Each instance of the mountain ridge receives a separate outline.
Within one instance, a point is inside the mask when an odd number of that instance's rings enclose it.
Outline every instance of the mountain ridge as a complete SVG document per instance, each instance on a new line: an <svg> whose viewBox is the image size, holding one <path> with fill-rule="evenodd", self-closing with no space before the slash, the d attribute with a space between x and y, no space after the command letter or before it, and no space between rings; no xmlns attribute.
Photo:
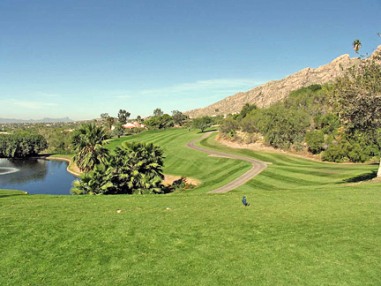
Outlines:
<svg viewBox="0 0 381 286"><path fill-rule="evenodd" d="M25 120L23 119L18 119L4 118L0 118L0 122L1 124L5 124L10 123L8 124L23 123L62 123L73 122L73 120L68 117L64 117L62 118L46 118L34 120L34 119Z"/></svg>
<svg viewBox="0 0 381 286"><path fill-rule="evenodd" d="M273 80L244 92L238 92L206 107L191 110L184 113L193 118L207 115L208 116L224 115L238 113L246 103L255 104L260 108L265 107L282 100L288 96L293 91L314 84L324 84L332 81L338 77L343 75L346 70L351 67L358 64L362 61L360 58L351 58L347 53L336 58L329 63L316 68L312 68L308 67L294 73L280 80ZM368 59L374 59L377 55L381 55L381 44Z"/></svg>

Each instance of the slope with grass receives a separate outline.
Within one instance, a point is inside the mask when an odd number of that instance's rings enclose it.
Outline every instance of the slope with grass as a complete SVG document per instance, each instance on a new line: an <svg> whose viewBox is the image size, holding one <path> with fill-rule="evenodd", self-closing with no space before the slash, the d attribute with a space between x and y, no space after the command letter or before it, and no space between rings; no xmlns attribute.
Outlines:
<svg viewBox="0 0 381 286"><path fill-rule="evenodd" d="M278 153L262 152L257 152L245 149L233 149L221 144L212 138L207 138L200 142L205 147L220 151L233 153L254 158L268 163L268 167L259 175L238 190L249 191L255 189L266 191L299 190L312 189L320 190L345 187L351 183L367 181L376 177L377 165L359 164L341 164L321 162Z"/></svg>
<svg viewBox="0 0 381 286"><path fill-rule="evenodd" d="M193 131L191 132L186 129L170 129L165 131L151 131L132 136L120 138L112 141L107 146L111 151L123 142L136 140L149 143L153 143L162 147L164 151L165 159L164 173L194 178L200 181L201 185L192 192L204 192L224 186L250 169L251 164L240 160L234 160L227 158L210 157L206 154L198 151L193 150L187 147L188 143L201 135Z"/></svg>
<svg viewBox="0 0 381 286"><path fill-rule="evenodd" d="M205 133L200 139L194 140L188 143L187 146L192 149L206 153L210 156L214 156L227 158L239 160L246 162L248 162L252 165L251 169L239 177L225 185L217 189L209 191L211 193L225 193L237 188L242 185L254 178L257 175L264 170L268 166L264 162L254 159L251 157L228 153L209 149L196 145L197 141L205 139L213 133Z"/></svg>
<svg viewBox="0 0 381 286"><path fill-rule="evenodd" d="M201 135L183 130L169 130L162 132L150 132L127 139L153 142L162 145L166 152L166 172L195 177L204 182L198 190L162 195L122 196L73 196L21 195L0 191L0 285L380 285L381 217L381 184L373 181L355 182L371 176L378 166L329 164L310 161L279 154L257 153L246 150L232 150L219 144L211 137L200 142L203 147L250 156L270 163L267 169L250 182L227 194L205 194L212 188L222 183L217 181L230 175L230 180L241 174L234 167L240 162L224 158L213 158L185 147L186 143ZM243 194L247 195L251 207L243 207L241 201ZM217 173L208 175L210 169ZM243 168L249 168L244 162Z"/></svg>

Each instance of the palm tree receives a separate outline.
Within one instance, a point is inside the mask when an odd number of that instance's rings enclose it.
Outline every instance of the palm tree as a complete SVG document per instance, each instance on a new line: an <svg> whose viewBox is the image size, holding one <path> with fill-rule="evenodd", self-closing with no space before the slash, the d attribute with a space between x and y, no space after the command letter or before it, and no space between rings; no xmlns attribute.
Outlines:
<svg viewBox="0 0 381 286"><path fill-rule="evenodd" d="M163 172L163 160L164 162L163 152L161 148L152 144L153 143L147 144L134 142L124 144L116 149L114 159L112 165L114 169L114 173L116 176L114 182L117 181L118 188L121 193L126 193L130 194L135 193L160 193L162 189L162 181L164 177Z"/></svg>
<svg viewBox="0 0 381 286"><path fill-rule="evenodd" d="M356 53L358 53L358 52L360 49L362 45L360 41L361 40L356 39L353 43L353 48Z"/></svg>
<svg viewBox="0 0 381 286"><path fill-rule="evenodd" d="M88 124L83 124L79 129L74 132L72 139L72 144L76 153L73 158L76 163L81 171L87 172L91 170L98 164L104 161L108 156L108 150L103 146L108 136L103 128L99 127L92 123Z"/></svg>
<svg viewBox="0 0 381 286"><path fill-rule="evenodd" d="M85 128L80 128L72 140L79 146L76 156L77 160L79 159L85 169L85 163L93 163L91 170L88 164L86 167L89 171L83 175L80 181L76 181L73 185L72 194L134 194L163 193L163 189L162 180L164 179L163 170L164 156L161 148L152 144L137 143L137 142L126 143L116 148L113 155L99 159L99 149L103 148L100 142L93 150L97 151L90 154L83 151L91 149L88 146L89 138L94 138L87 135L91 131L95 133L94 126L85 126ZM94 158L98 159L97 162L90 161Z"/></svg>
<svg viewBox="0 0 381 286"><path fill-rule="evenodd" d="M103 164L95 165L95 168L89 172L86 173L81 176L81 180L76 180L73 182L73 186L70 193L77 195L94 194L112 194L115 192L115 188L113 184L111 179L112 173L112 169L107 166Z"/></svg>

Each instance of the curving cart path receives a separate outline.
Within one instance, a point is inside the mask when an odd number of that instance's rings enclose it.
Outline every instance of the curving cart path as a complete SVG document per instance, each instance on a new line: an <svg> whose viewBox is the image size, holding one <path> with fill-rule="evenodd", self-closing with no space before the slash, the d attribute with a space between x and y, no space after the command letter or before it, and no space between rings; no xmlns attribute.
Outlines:
<svg viewBox="0 0 381 286"><path fill-rule="evenodd" d="M248 171L236 179L225 185L217 189L211 191L208 193L225 193L230 191L244 184L250 180L257 175L267 167L267 164L261 161L248 157L232 154L227 153L208 149L198 146L194 144L210 136L213 133L209 133L205 133L203 136L188 143L187 146L192 149L206 153L212 156L224 157L234 159L242 160L248 162L252 164L252 168Z"/></svg>

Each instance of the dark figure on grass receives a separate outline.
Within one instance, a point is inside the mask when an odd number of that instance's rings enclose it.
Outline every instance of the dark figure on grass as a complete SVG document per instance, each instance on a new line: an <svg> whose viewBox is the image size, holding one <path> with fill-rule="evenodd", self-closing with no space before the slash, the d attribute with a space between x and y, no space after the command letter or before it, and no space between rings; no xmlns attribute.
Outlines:
<svg viewBox="0 0 381 286"><path fill-rule="evenodd" d="M251 203L247 202L246 196L243 196L242 201L243 205L246 206L250 206L250 204Z"/></svg>

